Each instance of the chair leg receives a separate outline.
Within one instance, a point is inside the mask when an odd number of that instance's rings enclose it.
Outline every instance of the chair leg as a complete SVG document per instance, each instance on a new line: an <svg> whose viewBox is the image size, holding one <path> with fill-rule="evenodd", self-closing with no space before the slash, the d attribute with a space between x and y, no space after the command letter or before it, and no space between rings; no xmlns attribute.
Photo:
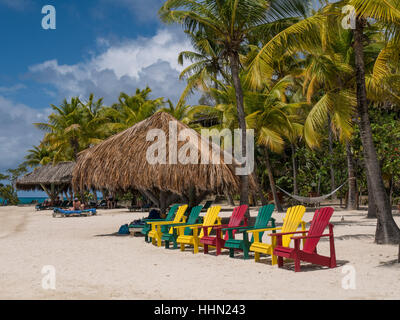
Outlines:
<svg viewBox="0 0 400 320"><path fill-rule="evenodd" d="M231 248L229 250L229 255L232 259L234 256L234 250L235 249Z"/></svg>
<svg viewBox="0 0 400 320"><path fill-rule="evenodd" d="M245 259L249 259L249 250L246 246L243 250L243 258Z"/></svg>
<svg viewBox="0 0 400 320"><path fill-rule="evenodd" d="M295 272L299 272L300 270L300 260L296 255L295 260Z"/></svg>
<svg viewBox="0 0 400 320"><path fill-rule="evenodd" d="M165 248L168 249L169 249L169 241L165 241Z"/></svg>
<svg viewBox="0 0 400 320"><path fill-rule="evenodd" d="M276 265L278 263L278 259L276 255L272 254L271 257L271 263L272 265Z"/></svg>
<svg viewBox="0 0 400 320"><path fill-rule="evenodd" d="M277 258L278 262L278 266L279 268L283 267L284 262L283 261L283 257L278 256Z"/></svg>
<svg viewBox="0 0 400 320"><path fill-rule="evenodd" d="M255 258L255 262L260 262L260 253L259 252L255 252L254 254Z"/></svg>
<svg viewBox="0 0 400 320"><path fill-rule="evenodd" d="M334 242L334 238L332 234L330 237L330 268L335 268L337 266L336 261L335 249Z"/></svg>
<svg viewBox="0 0 400 320"><path fill-rule="evenodd" d="M185 250L185 246L182 242L180 245L180 251L184 251Z"/></svg>
<svg viewBox="0 0 400 320"><path fill-rule="evenodd" d="M204 254L208 254L208 245L206 244L204 244Z"/></svg>
<svg viewBox="0 0 400 320"><path fill-rule="evenodd" d="M177 249L178 247L178 245L175 238L173 241L173 249Z"/></svg>

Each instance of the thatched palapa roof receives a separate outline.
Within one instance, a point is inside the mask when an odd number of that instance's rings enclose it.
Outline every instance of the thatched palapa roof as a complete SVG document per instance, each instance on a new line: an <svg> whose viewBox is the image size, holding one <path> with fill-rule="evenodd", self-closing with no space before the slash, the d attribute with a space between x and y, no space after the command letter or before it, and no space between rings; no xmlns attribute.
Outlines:
<svg viewBox="0 0 400 320"><path fill-rule="evenodd" d="M16 185L17 189L22 190L30 191L31 190L42 190L42 186L45 186L47 188L51 188L51 184L52 185L58 188L66 189L71 185L72 175L73 169L75 165L75 162L61 162L55 165L48 164L38 168L22 177L16 181Z"/></svg>
<svg viewBox="0 0 400 320"><path fill-rule="evenodd" d="M199 192L209 191L214 192L228 191L232 193L239 191L240 177L235 174L236 161L231 164L226 164L222 155L219 164L213 164L211 160L209 164L201 164L200 159L205 156L208 147L210 160L212 153L215 157L215 152L225 154L218 146L211 147L201 135L183 123L178 121L169 114L164 112L157 112L152 116L136 124L130 128L109 138L101 143L80 153L73 174L72 182L74 189L91 189L126 190L133 189L170 191L181 195L187 193L192 186ZM182 164L181 162L170 164L169 159L169 130L170 122L176 124L178 134L185 129L188 136L185 141L177 141L177 150L182 151L184 145L197 154L199 161L195 163ZM147 161L146 154L150 146L158 142L158 137L151 141L146 141L147 133L152 129L161 129L166 135L166 144L163 150L166 152L166 164L157 163L152 164ZM254 179L250 177L250 189L255 190ZM184 151L185 156L191 155L192 151ZM197 145L192 141L198 141Z"/></svg>

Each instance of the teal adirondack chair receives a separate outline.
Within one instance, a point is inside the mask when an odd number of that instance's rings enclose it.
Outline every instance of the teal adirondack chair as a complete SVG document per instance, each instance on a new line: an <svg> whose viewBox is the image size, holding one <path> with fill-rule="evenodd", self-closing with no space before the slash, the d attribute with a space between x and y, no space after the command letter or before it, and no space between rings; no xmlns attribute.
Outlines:
<svg viewBox="0 0 400 320"><path fill-rule="evenodd" d="M165 219L145 219L146 224L143 227L141 231L142 234L145 235L145 241L150 243L151 239L149 239L148 234L151 229L151 224L149 224L146 222L163 221L172 221L174 217L176 212L180 205L178 204L176 204L171 207Z"/></svg>
<svg viewBox="0 0 400 320"><path fill-rule="evenodd" d="M162 236L162 240L164 240L166 250L167 249L168 249L171 242L173 243L173 248L176 249L178 248L177 243L177 239L178 235L177 233L177 229L172 227L188 225L192 225L201 222L197 221L201 218L199 216L202 210L203 206L196 206L192 208L186 223L181 223L173 224L165 226L166 230L164 230L164 232ZM185 228L184 234L187 235L191 235L193 230L190 228Z"/></svg>
<svg viewBox="0 0 400 320"><path fill-rule="evenodd" d="M239 249L243 251L243 258L248 260L249 256L249 249L251 244L254 240L253 235L250 242L249 240L247 231L254 229L267 228L269 223L271 223L271 227L275 229L275 219L271 217L275 207L273 204L269 204L260 208L255 222L254 226L234 228L225 228L221 230L227 230L229 237L225 244L225 248L229 248L230 252L230 257L234 257L234 253L235 249ZM243 233L243 239L235 239L235 235L234 230L236 230L236 233ZM263 237L261 233L260 238Z"/></svg>

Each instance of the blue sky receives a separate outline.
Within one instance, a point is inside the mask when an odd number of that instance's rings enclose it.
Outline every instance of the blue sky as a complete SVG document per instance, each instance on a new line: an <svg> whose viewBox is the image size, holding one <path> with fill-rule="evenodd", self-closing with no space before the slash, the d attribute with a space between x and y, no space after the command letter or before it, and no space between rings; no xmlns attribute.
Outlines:
<svg viewBox="0 0 400 320"><path fill-rule="evenodd" d="M167 26L158 20L157 12L163 1L159 0L89 0L81 1L69 0L47 1L21 0L0 0L0 115L0 172L15 167L22 161L27 149L39 143L43 133L33 127L32 123L45 120L50 111L50 104L60 104L63 98L78 96L84 98L93 92L97 98L104 97L105 103L110 104L116 101L120 92L133 93L137 87L144 88L147 84L152 88L154 97L166 97L176 102L184 87L184 82L177 80L182 67L177 64L178 52L192 48L179 26ZM51 4L56 8L56 30L44 30L41 25L42 17L42 6Z"/></svg>

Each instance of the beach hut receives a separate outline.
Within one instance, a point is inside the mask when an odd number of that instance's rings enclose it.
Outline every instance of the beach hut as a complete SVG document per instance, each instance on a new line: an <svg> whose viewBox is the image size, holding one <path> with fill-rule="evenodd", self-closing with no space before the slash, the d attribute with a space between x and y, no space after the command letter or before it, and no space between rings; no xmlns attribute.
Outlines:
<svg viewBox="0 0 400 320"><path fill-rule="evenodd" d="M72 172L76 162L61 162L54 165L52 164L48 164L37 168L33 171L20 178L16 182L16 188L19 190L30 191L37 190L41 190L45 191L48 196L53 200L61 193L73 189L71 188Z"/></svg>
<svg viewBox="0 0 400 320"><path fill-rule="evenodd" d="M206 195L211 193L215 194L227 192L234 193L239 193L240 178L236 173L237 163L234 159L229 162L229 155L216 145L205 139L197 132L165 112L158 112L150 117L90 148L80 153L73 173L72 184L75 191L91 189L117 191L138 190L164 211L169 204L181 199L193 205L200 202ZM251 193L256 190L254 179L250 177L249 186ZM214 159L219 155L219 162Z"/></svg>

